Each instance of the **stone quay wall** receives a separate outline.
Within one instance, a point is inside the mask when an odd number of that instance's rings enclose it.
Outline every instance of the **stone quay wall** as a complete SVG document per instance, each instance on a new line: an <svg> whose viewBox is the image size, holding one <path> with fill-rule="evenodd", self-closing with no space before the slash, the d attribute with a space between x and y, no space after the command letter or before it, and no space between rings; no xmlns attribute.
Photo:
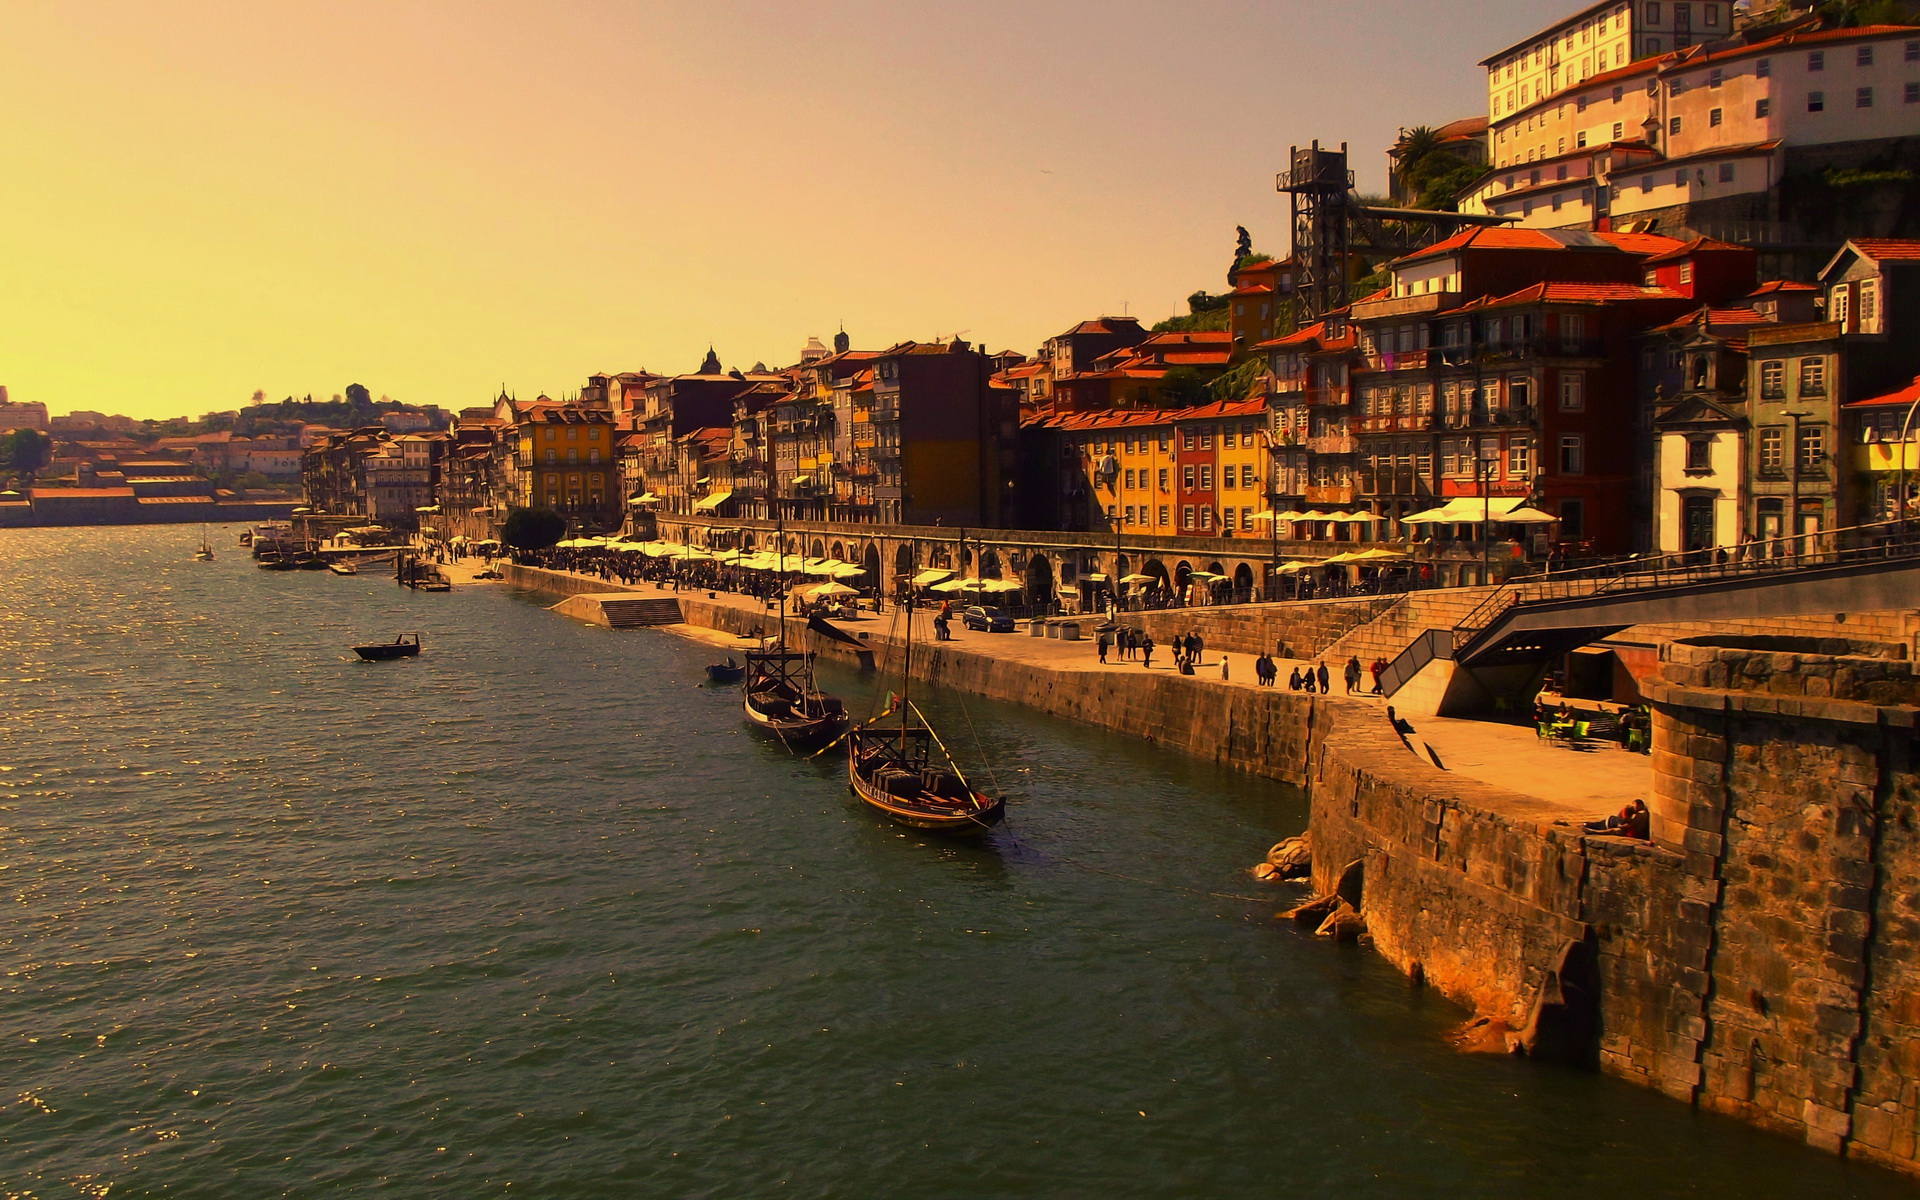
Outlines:
<svg viewBox="0 0 1920 1200"><path fill-rule="evenodd" d="M941 645L916 654L916 675L1309 789L1316 891L1330 893L1357 862L1361 905L1377 953L1482 1016L1530 1051L1584 1062L1674 1097L1909 1173L1920 1173L1920 790L1915 774L1920 677L1877 627L1860 627L1861 638L1705 638L1665 646L1661 680L1646 685L1654 711L1653 842L1589 835L1541 801L1441 771L1419 757L1377 707L1340 698L1230 687L1168 673L1062 671ZM778 618L680 593L687 621L736 633L770 632ZM853 649L811 637L822 652L857 657ZM878 658L891 648L878 633L867 640ZM809 640L797 620L788 636Z"/></svg>

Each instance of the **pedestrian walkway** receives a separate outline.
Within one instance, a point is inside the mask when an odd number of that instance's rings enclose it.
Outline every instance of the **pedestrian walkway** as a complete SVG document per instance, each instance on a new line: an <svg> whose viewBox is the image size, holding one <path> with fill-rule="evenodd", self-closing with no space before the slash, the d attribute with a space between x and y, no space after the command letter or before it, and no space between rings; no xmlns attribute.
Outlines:
<svg viewBox="0 0 1920 1200"><path fill-rule="evenodd" d="M1544 801L1557 817L1583 820L1615 812L1631 800L1651 795L1651 760L1616 748L1578 749L1539 740L1531 726L1455 718L1417 717L1409 739L1418 754L1430 747L1440 769ZM916 656L936 648L948 647L1066 672L1177 673L1170 645L1156 645L1150 667L1139 658L1123 659L1117 647L1109 647L1107 662L1101 663L1094 638L1073 641L1031 636L1022 621L1014 634L966 631L956 618L951 624L952 640L937 642L932 621L937 611L923 608L913 613L912 640ZM1193 676L1204 686L1256 688L1253 655L1205 650ZM886 611L833 619L833 624L855 634L869 634L883 669L889 669L887 644L906 635L905 613L892 605ZM1274 658L1282 692L1292 671L1327 665L1333 698L1384 707L1384 699L1358 691L1348 696L1343 679L1344 660ZM777 609L754 597L689 589L684 595L766 617L769 630ZM687 626L663 626L713 644L745 644L742 640ZM674 596L674 590L640 582L633 591ZM1228 661L1227 679L1221 680L1222 657ZM1371 688L1371 678L1363 673L1361 689ZM1082 623L1089 631L1096 618L1085 618ZM595 581L599 577L556 571Z"/></svg>

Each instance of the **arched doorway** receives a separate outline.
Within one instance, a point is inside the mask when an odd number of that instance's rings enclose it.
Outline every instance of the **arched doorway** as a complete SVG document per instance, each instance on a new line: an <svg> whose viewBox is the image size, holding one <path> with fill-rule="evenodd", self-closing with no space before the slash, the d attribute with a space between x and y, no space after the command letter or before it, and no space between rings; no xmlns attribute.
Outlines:
<svg viewBox="0 0 1920 1200"><path fill-rule="evenodd" d="M810 557L817 559L825 557L825 546L821 539L815 538L811 546Z"/></svg>
<svg viewBox="0 0 1920 1200"><path fill-rule="evenodd" d="M835 542L829 548L829 557L836 561L846 561L846 554L844 545L839 542Z"/></svg>
<svg viewBox="0 0 1920 1200"><path fill-rule="evenodd" d="M1155 582L1148 586L1156 588L1163 594L1171 588L1167 569L1163 563L1156 559L1147 559L1141 565L1140 574L1151 577Z"/></svg>
<svg viewBox="0 0 1920 1200"><path fill-rule="evenodd" d="M1242 562L1235 569L1233 575L1233 586L1236 598L1244 601L1251 600L1254 584L1254 573L1249 564Z"/></svg>
<svg viewBox="0 0 1920 1200"><path fill-rule="evenodd" d="M881 574L881 559L877 545L869 542L861 558L861 564L865 572L863 582L878 594L882 585Z"/></svg>
<svg viewBox="0 0 1920 1200"><path fill-rule="evenodd" d="M1036 553L1031 556L1025 574L1025 588L1028 604L1050 611L1055 598L1054 572L1051 563L1045 555Z"/></svg>
<svg viewBox="0 0 1920 1200"><path fill-rule="evenodd" d="M997 579L1001 578L1001 572L999 556L994 550L982 551L980 577L984 579Z"/></svg>
<svg viewBox="0 0 1920 1200"><path fill-rule="evenodd" d="M751 551L755 549L757 544L757 539L755 534L750 531L743 533L741 541L742 548L746 550Z"/></svg>

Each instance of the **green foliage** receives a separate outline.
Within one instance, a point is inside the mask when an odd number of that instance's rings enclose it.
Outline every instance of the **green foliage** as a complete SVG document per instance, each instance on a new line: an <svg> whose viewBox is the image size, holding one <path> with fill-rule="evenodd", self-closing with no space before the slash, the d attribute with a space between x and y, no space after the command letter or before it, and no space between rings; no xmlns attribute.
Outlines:
<svg viewBox="0 0 1920 1200"><path fill-rule="evenodd" d="M535 550L547 548L560 541L566 531L566 520L552 509L515 507L510 509L502 530L502 540L507 546L522 550Z"/></svg>
<svg viewBox="0 0 1920 1200"><path fill-rule="evenodd" d="M1187 366L1178 366L1168 369L1163 381L1164 396L1169 404L1180 406L1189 406L1204 403L1210 398L1208 383L1197 369Z"/></svg>
<svg viewBox="0 0 1920 1200"><path fill-rule="evenodd" d="M1247 398L1258 386L1264 375L1266 364L1263 358L1256 356L1248 359L1212 381L1208 386L1210 399L1218 401L1237 401Z"/></svg>
<svg viewBox="0 0 1920 1200"><path fill-rule="evenodd" d="M1256 251L1237 257L1233 270L1237 272L1251 265L1274 261L1273 256Z"/></svg>
<svg viewBox="0 0 1920 1200"><path fill-rule="evenodd" d="M249 489L265 489L272 487L272 481L263 473L255 471L249 471L240 475L235 482L238 487Z"/></svg>
<svg viewBox="0 0 1920 1200"><path fill-rule="evenodd" d="M1354 282L1349 289L1349 300L1358 300L1390 286L1392 281L1391 273L1382 268Z"/></svg>
<svg viewBox="0 0 1920 1200"><path fill-rule="evenodd" d="M345 402L351 407L358 409L372 409L374 405L370 392L365 386L357 383L351 383L345 390Z"/></svg>
<svg viewBox="0 0 1920 1200"><path fill-rule="evenodd" d="M1817 6L1816 12L1832 27L1853 27L1884 24L1910 24L1920 21L1920 4L1907 0L1830 0Z"/></svg>
<svg viewBox="0 0 1920 1200"><path fill-rule="evenodd" d="M51 457L51 441L45 434L33 429L17 429L6 439L5 446L7 462L12 469L24 475L30 475L46 467Z"/></svg>
<svg viewBox="0 0 1920 1200"><path fill-rule="evenodd" d="M1220 331L1228 329L1229 311L1225 308L1219 308L1166 319L1151 326L1151 332L1188 332L1208 330Z"/></svg>
<svg viewBox="0 0 1920 1200"><path fill-rule="evenodd" d="M1830 167L1821 173L1821 181L1825 186L1835 188L1857 187L1888 183L1911 183L1915 177L1911 171L1900 169L1875 170L1871 169Z"/></svg>
<svg viewBox="0 0 1920 1200"><path fill-rule="evenodd" d="M1393 151L1397 164L1397 174L1404 190L1414 207L1431 210L1454 211L1457 205L1457 197L1484 172L1484 168L1468 161L1446 147L1437 131L1429 127L1421 126L1407 131Z"/></svg>

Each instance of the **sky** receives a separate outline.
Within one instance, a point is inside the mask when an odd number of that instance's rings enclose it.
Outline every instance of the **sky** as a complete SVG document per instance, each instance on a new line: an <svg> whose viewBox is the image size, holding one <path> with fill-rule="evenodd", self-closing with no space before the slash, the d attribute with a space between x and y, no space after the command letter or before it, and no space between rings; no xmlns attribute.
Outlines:
<svg viewBox="0 0 1920 1200"><path fill-rule="evenodd" d="M952 336L1025 351L1081 319L1108 313L1163 319L1194 289L1222 290L1237 223L1265 250L1285 249L1286 206L1272 185L1291 144L1349 142L1363 191L1384 187L1384 151L1402 125L1438 124L1485 109L1478 61L1580 6L1568 0L1378 0L1365 6L1284 0L913 3L597 0L143 1L11 0L0 60L0 379L14 399L149 418L238 408L254 394L329 397L355 381L396 400L454 408L488 403L496 391L563 396L596 371L692 371L711 343L728 367L793 363L807 337L846 328L857 347Z"/></svg>

